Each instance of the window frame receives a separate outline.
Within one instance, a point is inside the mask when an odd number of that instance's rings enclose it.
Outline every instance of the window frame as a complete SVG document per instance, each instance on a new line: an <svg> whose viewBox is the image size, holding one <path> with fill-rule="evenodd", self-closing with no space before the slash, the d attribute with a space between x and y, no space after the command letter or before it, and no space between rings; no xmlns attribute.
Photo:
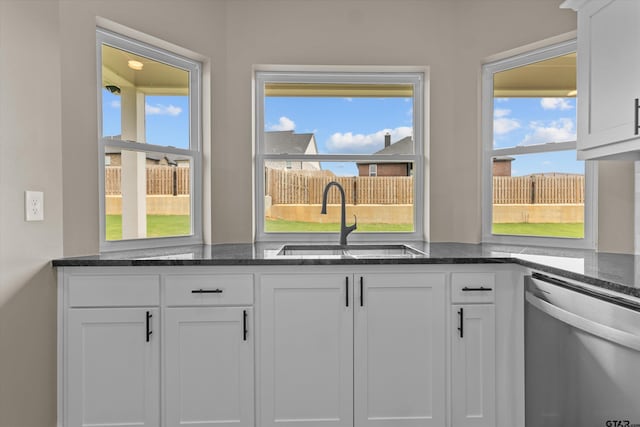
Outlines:
<svg viewBox="0 0 640 427"><path fill-rule="evenodd" d="M377 170L377 166L379 166L375 163L371 163L370 165L369 163L369 175L367 176L376 176L378 175Z"/></svg>
<svg viewBox="0 0 640 427"><path fill-rule="evenodd" d="M416 66L297 66L255 65L253 74L254 156L254 240L260 242L290 241L327 242L337 241L339 232L265 232L265 209L264 202L265 186L263 169L265 161L270 161L358 162L367 163L383 160L390 162L414 162L414 232L359 232L350 234L349 241L354 242L389 241L409 241L426 240L428 210L427 203L429 199L425 167L428 148L428 96L429 68ZM299 154L268 154L264 152L264 90L266 82L297 83L308 83L401 84L412 83L414 88L413 107L413 125L414 155L396 155L388 159L380 156L344 154L315 154L311 155Z"/></svg>
<svg viewBox="0 0 640 427"><path fill-rule="evenodd" d="M577 50L576 38L562 42L542 47L482 65L482 144L483 148L482 161L482 241L488 243L595 249L597 241L597 166L595 162L585 160L584 238L569 238L536 236L504 235L492 233L493 203L493 172L492 157L518 155L559 151L576 150L576 141L511 147L499 149L493 149L493 130L494 108L493 85L495 73L527 65L571 53Z"/></svg>
<svg viewBox="0 0 640 427"><path fill-rule="evenodd" d="M96 55L98 115L97 137L98 141L99 215L100 252L120 250L151 248L179 245L198 244L203 243L202 208L202 96L201 92L202 82L202 63L155 46L108 30L100 27L96 27ZM151 144L126 141L103 137L102 82L102 44L118 49L127 51L189 72L189 148L185 149ZM171 154L187 156L193 159L190 166L190 206L191 234L183 236L150 237L112 241L106 239L105 164L105 150L107 146L125 149L131 151L162 154Z"/></svg>

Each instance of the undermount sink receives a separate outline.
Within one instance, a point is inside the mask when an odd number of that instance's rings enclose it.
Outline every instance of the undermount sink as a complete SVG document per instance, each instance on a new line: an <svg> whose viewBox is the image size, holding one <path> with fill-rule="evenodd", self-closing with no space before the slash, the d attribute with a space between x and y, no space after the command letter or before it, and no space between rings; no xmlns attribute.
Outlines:
<svg viewBox="0 0 640 427"><path fill-rule="evenodd" d="M344 246L340 245L293 245L284 245L277 254L279 256L294 256L319 257L341 257L364 258L407 258L422 257L426 255L425 253L409 246L402 244L378 244L348 245Z"/></svg>

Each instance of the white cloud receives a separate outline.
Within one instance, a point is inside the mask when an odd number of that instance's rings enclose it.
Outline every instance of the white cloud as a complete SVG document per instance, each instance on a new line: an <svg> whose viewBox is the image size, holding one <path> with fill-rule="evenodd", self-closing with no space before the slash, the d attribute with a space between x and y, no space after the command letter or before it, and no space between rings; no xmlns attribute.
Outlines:
<svg viewBox="0 0 640 427"><path fill-rule="evenodd" d="M278 124L272 125L269 128L269 130L276 131L285 131L294 130L295 128L295 122L294 122L290 119L284 116L281 116Z"/></svg>
<svg viewBox="0 0 640 427"><path fill-rule="evenodd" d="M576 131L574 121L567 118L562 118L556 121L553 121L547 124L540 122L531 122L529 126L533 131L524 137L520 145L530 145L551 142L563 142L576 140Z"/></svg>
<svg viewBox="0 0 640 427"><path fill-rule="evenodd" d="M511 110L507 109L494 109L494 119L493 126L494 134L499 135L503 135L508 133L521 127L520 122L516 119L511 118L507 117L511 114Z"/></svg>
<svg viewBox="0 0 640 427"><path fill-rule="evenodd" d="M347 98L342 98L346 101L349 102L353 102L353 98L349 97L345 97Z"/></svg>
<svg viewBox="0 0 640 427"><path fill-rule="evenodd" d="M392 144L407 136L412 136L412 127L399 127L394 129L383 129L373 133L367 134L353 134L352 132L342 133L334 133L327 143L327 147L331 153L346 153L359 154L376 152L384 147L384 138L386 133L390 133Z"/></svg>
<svg viewBox="0 0 640 427"><path fill-rule="evenodd" d="M113 100L110 102L110 106L115 109L117 109L121 108L121 104L120 100Z"/></svg>
<svg viewBox="0 0 640 427"><path fill-rule="evenodd" d="M521 127L520 123L518 120L505 117L501 117L494 119L494 125L493 123L494 134L503 135L508 133Z"/></svg>
<svg viewBox="0 0 640 427"><path fill-rule="evenodd" d="M566 110L573 109L573 106L564 98L542 98L540 102L543 109L548 110Z"/></svg>
<svg viewBox="0 0 640 427"><path fill-rule="evenodd" d="M172 105L168 105L158 104L152 105L147 103L145 106L145 113L148 115L161 115L178 116L182 112L182 108Z"/></svg>

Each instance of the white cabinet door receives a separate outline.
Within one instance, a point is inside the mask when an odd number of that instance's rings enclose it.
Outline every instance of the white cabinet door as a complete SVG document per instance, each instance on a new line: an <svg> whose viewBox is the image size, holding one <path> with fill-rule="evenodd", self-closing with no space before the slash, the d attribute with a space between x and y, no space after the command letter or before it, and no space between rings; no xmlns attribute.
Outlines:
<svg viewBox="0 0 640 427"><path fill-rule="evenodd" d="M593 0L578 11L578 150L592 149L613 143L640 138L636 132L636 114L635 99L640 97L640 53L637 48L640 43L640 2L633 0ZM629 151L628 147L609 147L599 155L615 154L618 150ZM640 149L640 141L635 148Z"/></svg>
<svg viewBox="0 0 640 427"><path fill-rule="evenodd" d="M197 424L203 427L224 426L253 427L253 330L249 326L253 323L252 309L243 307L221 308L190 307L186 308L169 308L165 311L164 334L164 401L165 425L173 427Z"/></svg>
<svg viewBox="0 0 640 427"><path fill-rule="evenodd" d="M382 274L356 275L354 368L355 372L355 426L360 427L370 426L387 427L442 426L445 422L445 275L438 273L399 274Z"/></svg>
<svg viewBox="0 0 640 427"><path fill-rule="evenodd" d="M72 309L68 311L68 349L66 365L67 379L66 418L68 427L92 426L137 427L144 426L155 427L159 426L159 322L158 309L126 308L102 308L98 309Z"/></svg>
<svg viewBox="0 0 640 427"><path fill-rule="evenodd" d="M477 305L453 305L451 315L452 334L454 335L452 343L452 427L490 427L496 425L495 376L495 311L493 304L479 304Z"/></svg>
<svg viewBox="0 0 640 427"><path fill-rule="evenodd" d="M260 376L260 426L265 427L279 426L348 427L353 425L353 323L351 283L347 284L350 277L343 274L275 274L260 276L258 287L260 294L260 347L258 352Z"/></svg>

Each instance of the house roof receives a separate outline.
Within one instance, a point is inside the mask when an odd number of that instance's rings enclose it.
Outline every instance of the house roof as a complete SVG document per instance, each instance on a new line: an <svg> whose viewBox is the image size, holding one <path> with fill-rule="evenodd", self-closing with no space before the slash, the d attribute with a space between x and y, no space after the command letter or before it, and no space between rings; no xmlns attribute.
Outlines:
<svg viewBox="0 0 640 427"><path fill-rule="evenodd" d="M414 154L413 141L411 136L408 136L374 153L374 155L383 155L406 154Z"/></svg>
<svg viewBox="0 0 640 427"><path fill-rule="evenodd" d="M313 144L313 152L318 152L315 143L314 133L305 133L297 134L292 130L289 131L272 131L264 133L265 139L265 152L271 154L281 154L285 153L292 154L304 154L308 149L310 144Z"/></svg>

